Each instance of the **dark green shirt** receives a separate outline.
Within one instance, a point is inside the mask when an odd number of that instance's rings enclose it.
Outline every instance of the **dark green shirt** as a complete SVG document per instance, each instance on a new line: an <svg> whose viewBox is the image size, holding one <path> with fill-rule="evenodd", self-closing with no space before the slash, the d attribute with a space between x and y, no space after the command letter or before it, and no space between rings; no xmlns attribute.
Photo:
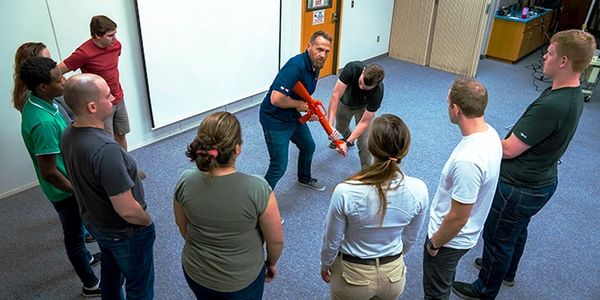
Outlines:
<svg viewBox="0 0 600 300"><path fill-rule="evenodd" d="M371 90L361 90L358 84L358 80L366 64L359 61L354 61L348 63L344 68L339 76L340 81L347 85L346 89L340 100L342 103L354 109L359 108L366 108L367 111L374 112L378 110L382 102L384 90L383 82L382 82Z"/></svg>
<svg viewBox="0 0 600 300"><path fill-rule="evenodd" d="M62 200L72 195L71 193L58 189L43 178L37 162L37 156L48 155L55 155L57 169L66 177L68 178L60 148L61 137L68 124L60 112L56 104L51 104L44 100L31 94L22 111L21 132L24 143L30 156L41 188L43 192L50 201L55 202Z"/></svg>
<svg viewBox="0 0 600 300"><path fill-rule="evenodd" d="M503 160L501 166L501 181L517 186L533 188L540 188L556 182L558 161L564 153L576 131L583 108L583 95L579 87L567 87L554 90L546 89L525 111L506 137L514 133L517 138L531 147L516 158Z"/></svg>

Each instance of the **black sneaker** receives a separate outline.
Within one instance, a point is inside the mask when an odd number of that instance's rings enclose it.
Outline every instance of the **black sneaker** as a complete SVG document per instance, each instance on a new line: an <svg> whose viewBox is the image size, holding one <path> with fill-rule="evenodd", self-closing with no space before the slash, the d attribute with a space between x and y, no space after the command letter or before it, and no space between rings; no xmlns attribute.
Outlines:
<svg viewBox="0 0 600 300"><path fill-rule="evenodd" d="M92 259L90 261L90 266L93 267L97 265L101 262L101 258L102 256L101 252L97 252L99 253L92 254Z"/></svg>
<svg viewBox="0 0 600 300"><path fill-rule="evenodd" d="M460 282L456 282L456 281L452 283L452 290L459 298L464 299L470 300L475 299L483 299L480 297L472 290L472 286L470 283Z"/></svg>
<svg viewBox="0 0 600 300"><path fill-rule="evenodd" d="M97 286L96 286L92 288L86 288L85 286L83 287L82 288L82 296L87 298L96 297L101 297L101 291L99 287Z"/></svg>
<svg viewBox="0 0 600 300"><path fill-rule="evenodd" d="M304 187L312 189L316 191L324 191L326 187L318 183L316 179L312 178L306 183L298 182L299 185Z"/></svg>
<svg viewBox="0 0 600 300"><path fill-rule="evenodd" d="M504 279L502 283L506 286L511 287L512 287L515 285L515 281L513 278L512 280ZM476 258L474 262L476 268L480 270L482 265L482 258Z"/></svg>
<svg viewBox="0 0 600 300"><path fill-rule="evenodd" d="M95 238L89 233L85 235L84 238L85 243L92 243L96 242Z"/></svg>

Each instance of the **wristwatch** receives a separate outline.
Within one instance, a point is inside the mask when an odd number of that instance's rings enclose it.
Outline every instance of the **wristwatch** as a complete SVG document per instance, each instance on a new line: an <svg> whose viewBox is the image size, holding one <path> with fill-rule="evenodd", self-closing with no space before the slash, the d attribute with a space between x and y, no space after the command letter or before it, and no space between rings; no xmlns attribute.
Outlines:
<svg viewBox="0 0 600 300"><path fill-rule="evenodd" d="M442 246L436 248L436 246L435 248L430 238L427 238L427 242L426 242L428 247L433 250L439 250Z"/></svg>

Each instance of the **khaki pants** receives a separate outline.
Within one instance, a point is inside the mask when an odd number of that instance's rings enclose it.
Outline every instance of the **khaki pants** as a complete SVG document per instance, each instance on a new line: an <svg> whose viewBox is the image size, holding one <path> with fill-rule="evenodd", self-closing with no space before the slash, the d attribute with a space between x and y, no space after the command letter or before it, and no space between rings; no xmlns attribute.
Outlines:
<svg viewBox="0 0 600 300"><path fill-rule="evenodd" d="M341 134L344 139L346 139L351 135L350 124L353 117L354 119L355 126L359 123L366 109L367 108L352 108L344 104L340 101L338 105L338 109L336 113L336 117L335 126L337 131ZM371 164L372 156L368 149L368 127L367 130L357 138L356 142L361 165L361 168L365 168Z"/></svg>
<svg viewBox="0 0 600 300"><path fill-rule="evenodd" d="M353 263L342 260L340 256L336 258L332 266L330 287L331 299L341 300L352 299L396 299L403 291L405 285L406 265L405 267L403 255L394 261L383 265L365 265Z"/></svg>

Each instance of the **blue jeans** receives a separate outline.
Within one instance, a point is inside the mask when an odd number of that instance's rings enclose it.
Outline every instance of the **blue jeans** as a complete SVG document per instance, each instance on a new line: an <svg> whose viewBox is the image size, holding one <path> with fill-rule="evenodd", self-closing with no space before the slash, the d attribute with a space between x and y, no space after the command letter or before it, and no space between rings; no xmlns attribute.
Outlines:
<svg viewBox="0 0 600 300"><path fill-rule="evenodd" d="M59 216L62 226L64 239L64 243L69 260L76 272L85 287L93 287L98 283L98 279L95 275L90 265L91 255L84 243L83 232L83 226L81 217L79 213L79 208L75 197L72 196L58 202L52 203Z"/></svg>
<svg viewBox="0 0 600 300"><path fill-rule="evenodd" d="M300 124L288 130L278 131L269 130L263 127L264 136L270 157L270 163L265 178L273 190L277 183L286 172L288 161L289 142L294 143L299 148L298 165L298 170L297 174L299 182L306 183L311 180L311 165L314 152L316 147L310 131L306 124Z"/></svg>
<svg viewBox="0 0 600 300"><path fill-rule="evenodd" d="M473 290L483 298L492 299L496 297L504 279L509 280L514 279L520 259L523 253L527 237L527 227L532 216L539 212L550 199L557 187L557 182L542 188L533 189L521 187L516 187L500 181L496 190L491 209L485 223L483 233L484 246L482 260L482 266L478 278L473 284Z"/></svg>
<svg viewBox="0 0 600 300"><path fill-rule="evenodd" d="M260 272L256 279L245 288L241 290L233 292L220 292L202 286L189 277L184 269L184 276L190 288L194 293L197 299L224 300L255 300L262 299L265 280L265 271Z"/></svg>
<svg viewBox="0 0 600 300"><path fill-rule="evenodd" d="M89 225L88 228L97 241L99 247L102 253L101 268L101 278L100 287L102 291L102 299L125 299L121 288L124 282L127 296L127 299L152 299L154 295L154 276L153 253L153 246L155 238L155 228L153 223L152 225L145 227L139 229L127 238L116 238L104 233Z"/></svg>

